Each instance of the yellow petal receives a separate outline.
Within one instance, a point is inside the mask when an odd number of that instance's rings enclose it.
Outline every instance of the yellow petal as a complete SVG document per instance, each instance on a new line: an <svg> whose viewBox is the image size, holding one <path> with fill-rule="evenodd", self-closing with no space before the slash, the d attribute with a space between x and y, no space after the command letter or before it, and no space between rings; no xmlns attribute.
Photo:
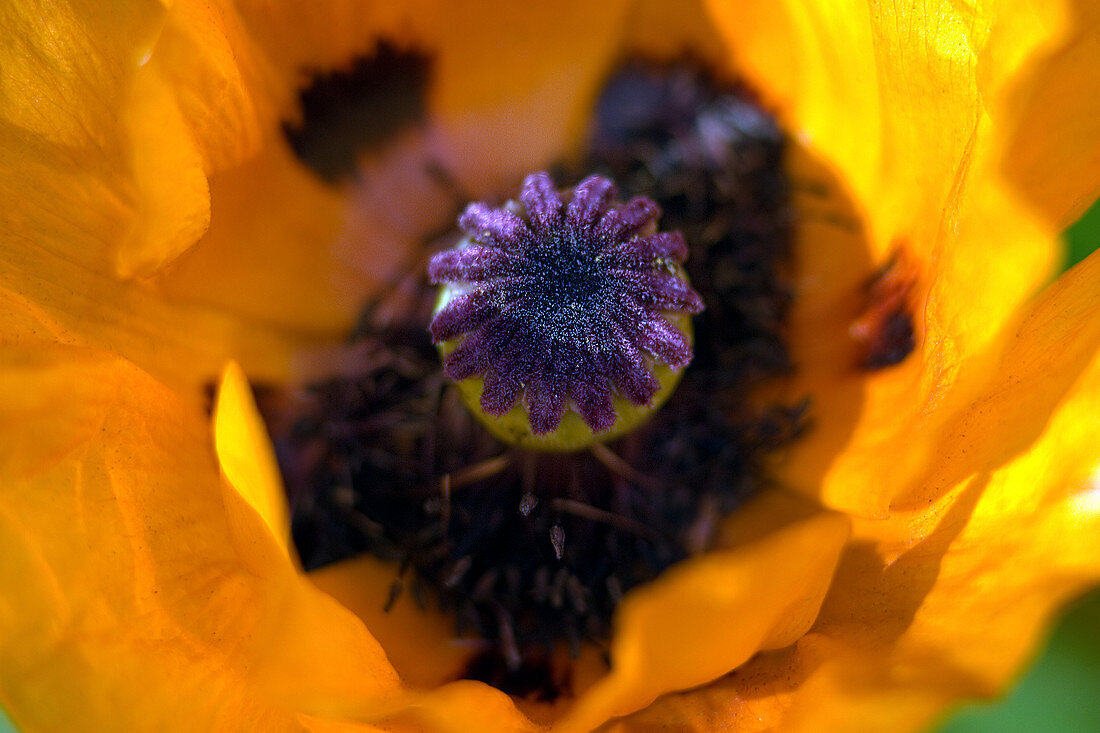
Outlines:
<svg viewBox="0 0 1100 733"><path fill-rule="evenodd" d="M1009 323L1022 302L1048 279L1060 253L1054 224L1026 211L1000 174L1002 145L998 125L1012 121L1004 106L1013 81L1057 31L1062 18L1056 2L1019 13L1012 3L977 8L944 2L895 7L827 2L733 5L715 1L708 6L746 72L821 161L793 160L793 178L826 190L824 203L803 190L799 203L798 260L809 264L800 271L792 341L800 371L790 392L824 400L814 413L820 434L798 444L790 455L789 483L820 497L830 506L866 516L884 516L892 497L912 482L929 457L946 419L967 404L995 363ZM857 268L830 282L825 279L837 272L830 244L863 237L869 274L896 249L904 250L918 275L913 302L919 349L902 367L869 376L856 374L851 359L814 340L846 340L840 328L859 313L840 299L824 304L833 315L832 328L821 331L825 312L802 295L828 282L858 291ZM845 213L840 220L813 220L822 210Z"/></svg>
<svg viewBox="0 0 1100 733"><path fill-rule="evenodd" d="M223 372L214 411L214 443L220 467L229 484L266 524L279 547L289 555L290 523L286 496L275 456L246 377L236 362L230 362Z"/></svg>
<svg viewBox="0 0 1100 733"><path fill-rule="evenodd" d="M587 731L609 719L643 708L663 693L699 686L733 670L761 650L777 649L792 644L812 625L827 590L841 550L848 535L848 521L840 515L821 515L735 550L716 551L681 562L648 585L627 596L617 611L615 632L612 641L612 671L587 691L554 730Z"/></svg>
<svg viewBox="0 0 1100 733"><path fill-rule="evenodd" d="M82 729L173 730L262 728L272 730L293 729L298 711L331 713L353 703L357 709L400 693L396 675L360 621L300 577L255 512L246 530L252 546L247 557L238 554L239 541L227 524L226 495L204 415L139 370L109 354L65 346L0 353L0 549L5 559L0 570L0 697L14 722L23 729ZM268 557L260 568L248 562L259 553Z"/></svg>
<svg viewBox="0 0 1100 733"><path fill-rule="evenodd" d="M1100 420L1100 326L1094 316L1100 304L1100 258L1094 255L1050 287L1030 310L986 391L955 421L917 491L908 497L912 507L888 520L855 522L852 546L843 554L833 585L813 629L790 650L750 661L731 677L686 696L663 698L642 714L624 721L619 730L648 730L659 723L702 732L715 720L733 721L734 730L865 730L871 727L902 731L921 729L951 703L963 697L992 696L1004 688L1040 642L1049 619L1065 601L1100 578L1100 460L1094 436Z"/></svg>
<svg viewBox="0 0 1100 733"><path fill-rule="evenodd" d="M1029 202L1038 206L1050 220L1067 226L1095 199L1100 188L1100 77L1094 72L1100 62L1100 7L1086 0L1070 1L1063 31L1050 46L1042 59L1014 88L1010 100L1013 122L1007 129L1005 173L1026 196Z"/></svg>

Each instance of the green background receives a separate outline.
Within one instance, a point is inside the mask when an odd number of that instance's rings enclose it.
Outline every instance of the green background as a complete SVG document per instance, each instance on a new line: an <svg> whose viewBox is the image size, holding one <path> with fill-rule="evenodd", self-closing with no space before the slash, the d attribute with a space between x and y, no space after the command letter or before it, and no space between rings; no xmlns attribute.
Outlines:
<svg viewBox="0 0 1100 733"><path fill-rule="evenodd" d="M1006 696L995 703L967 705L951 715L934 731L938 733L1088 733L1100 730L1100 591L1095 591L1072 604L1051 634L1048 645L1035 664ZM1067 231L1067 268L1085 258L1100 242L1100 201ZM16 733L15 729L0 710L0 733Z"/></svg>
<svg viewBox="0 0 1100 733"><path fill-rule="evenodd" d="M939 733L1045 733L1049 732L1088 733L1100 730L1100 607L1100 592L1093 592L1073 604L1053 632L1047 647L1034 666L1004 698L992 704L966 706L953 715L938 729Z"/></svg>

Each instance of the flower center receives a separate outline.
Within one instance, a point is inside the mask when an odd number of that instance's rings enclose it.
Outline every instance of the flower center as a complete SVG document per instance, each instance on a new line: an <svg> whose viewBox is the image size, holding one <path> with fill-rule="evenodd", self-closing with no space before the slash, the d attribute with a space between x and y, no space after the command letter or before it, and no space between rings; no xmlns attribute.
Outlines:
<svg viewBox="0 0 1100 733"><path fill-rule="evenodd" d="M597 330L597 323L601 317L608 318L614 308L612 297L618 290L607 262L596 255L579 250L574 244L553 240L549 244L534 251L519 270L527 288L520 317L528 316L537 322L539 330L545 332L551 341L561 344L576 344Z"/></svg>
<svg viewBox="0 0 1100 733"><path fill-rule="evenodd" d="M680 323L704 308L700 297L687 283L680 267L688 251L679 233L655 233L658 204L641 195L622 205L614 205L615 185L603 176L589 176L570 192L567 206L547 173L528 175L517 203L495 210L479 203L468 206L459 223L468 236L456 248L434 255L428 269L432 282L446 284L430 330L436 344L466 335L456 346L444 345L446 375L457 382L481 374L480 399L471 405L495 434L511 443L542 449L572 449L619 434L634 426L671 392L675 379L660 380L652 371L656 360L678 373L691 359L689 336L666 318L678 314ZM522 392L529 432L512 420L496 420L511 411ZM581 416L588 430L567 422L559 431L564 413L571 408ZM620 415L613 396L640 409ZM477 395L476 383L464 394Z"/></svg>
<svg viewBox="0 0 1100 733"><path fill-rule="evenodd" d="M457 634L481 640L466 674L512 693L549 698L569 691L569 670L558 651L606 642L621 595L714 542L718 520L764 484L760 458L768 450L798 436L805 404L753 410L744 397L759 380L790 368L782 333L790 296L786 281L791 219L782 159L784 138L775 121L738 90L720 86L692 67L628 65L610 79L596 108L595 129L580 168L556 171L562 191L544 174L528 177L517 201L496 209L475 203L460 217L465 240L433 257L429 273L443 294L419 270L365 312L351 348L359 371L311 385L287 415L269 417L291 499L295 543L307 569L366 552L396 562L392 599L402 592L454 615ZM573 442L569 452L547 452L499 428L514 416L530 438L547 437L570 421L598 440ZM661 410L626 433L614 433L629 408L652 410L667 397ZM617 204L611 178L628 194ZM446 354L443 375L434 339Z"/></svg>

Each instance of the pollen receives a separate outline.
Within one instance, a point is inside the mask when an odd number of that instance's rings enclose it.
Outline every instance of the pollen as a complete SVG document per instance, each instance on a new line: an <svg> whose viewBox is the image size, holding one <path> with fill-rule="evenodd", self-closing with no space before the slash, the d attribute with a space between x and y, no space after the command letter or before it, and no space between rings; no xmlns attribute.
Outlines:
<svg viewBox="0 0 1100 733"><path fill-rule="evenodd" d="M682 267L689 250L680 232L657 232L658 204L643 195L618 203L614 182L603 176L589 176L571 190L559 193L547 172L527 176L518 199L496 209L479 202L468 205L458 222L466 236L454 248L435 255L428 266L431 283L444 286L430 329L432 340L442 348L445 376L458 383L469 404L495 435L514 444L550 450L571 450L619 435L635 426L666 399L692 357L690 316L703 311L703 301L689 283Z"/></svg>

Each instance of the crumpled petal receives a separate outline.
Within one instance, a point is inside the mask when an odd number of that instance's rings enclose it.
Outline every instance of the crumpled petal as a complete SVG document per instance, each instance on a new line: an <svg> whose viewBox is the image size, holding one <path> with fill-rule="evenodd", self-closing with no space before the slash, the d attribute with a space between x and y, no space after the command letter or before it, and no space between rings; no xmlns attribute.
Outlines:
<svg viewBox="0 0 1100 733"><path fill-rule="evenodd" d="M0 351L0 472L4 476L0 520L0 696L12 720L23 729L125 729L129 730L292 729L299 710L332 713L348 706L393 699L401 690L398 678L362 622L299 575L261 518L234 492L226 493L204 415L133 366L109 354L69 346ZM236 527L226 520L234 510Z"/></svg>
<svg viewBox="0 0 1100 733"><path fill-rule="evenodd" d="M831 580L837 559L848 536L848 520L840 514L823 514L772 534L746 546L730 550L718 550L682 562L636 593L628 594L617 611L611 649L612 670L583 694L553 730L568 733L589 731L609 719L642 709L663 693L697 687L733 670L759 651L785 647L795 642L813 623Z"/></svg>
<svg viewBox="0 0 1100 733"><path fill-rule="evenodd" d="M814 264L801 270L798 289L833 288L828 306L832 327L822 329L824 314L800 295L793 318L795 359L800 368L790 392L815 395L847 393L846 404L815 404L815 420L831 428L796 445L790 454L788 481L833 506L865 516L884 516L896 494L904 493L929 459L944 423L965 406L990 373L1020 304L1049 278L1060 254L1055 234L1062 222L1045 220L1018 204L1018 194L1000 175L1005 153L1004 129L1014 123L1009 98L1021 71L1057 38L1064 16L1060 4L997 3L979 8L942 1L914 5L838 4L829 2L728 4L716 1L707 3L742 67L793 128L838 176L834 181L795 162L795 178L826 188L825 202L803 190L798 206L807 224L799 228L799 259ZM825 364L812 359L831 347L812 345L813 338L845 341L841 328L859 315L859 304L837 300L841 286L858 293L858 280L826 280L822 266L835 273L840 265L819 263L830 254L830 241L861 238L870 257L864 277L901 249L916 269L917 284L912 303L917 323L918 351L901 367L871 375L856 374L852 356ZM839 208L828 200L851 196L847 219L814 222L813 215ZM836 425L848 426L842 454L836 454Z"/></svg>
<svg viewBox="0 0 1100 733"><path fill-rule="evenodd" d="M190 141L186 122L171 89L150 74L137 74L133 81L125 120L132 148L130 159L132 181L136 191L134 224L130 232L115 246L114 267L116 275L127 279L151 274L186 251L206 230L210 220L210 199L208 185L200 152Z"/></svg>
<svg viewBox="0 0 1100 733"><path fill-rule="evenodd" d="M133 77L123 109L123 145L129 148L128 159L136 192L137 221L132 231L116 245L115 272L122 278L151 276L171 263L198 240L210 223L210 194L207 177L211 172L236 164L257 152L266 128L276 117L264 76L237 25L234 12L224 4L183 0L171 4L163 16L154 45L126 69Z"/></svg>
<svg viewBox="0 0 1100 733"><path fill-rule="evenodd" d="M1007 128L1005 174L1020 191L1052 221L1068 226L1093 201L1100 186L1100 77L1094 72L1100 54L1100 7L1088 0L1072 0L1067 3L1060 36L1045 50L1045 56L1015 83L1009 102L1013 122Z"/></svg>
<svg viewBox="0 0 1100 733"><path fill-rule="evenodd" d="M11 307L4 333L27 353L0 358L0 524L0 657L0 696L26 727L239 728L531 729L533 725L504 694L470 681L436 686L422 650L395 650L395 658L436 689L410 690L361 621L301 576L278 538L279 509L260 467L217 458L195 400L182 399L142 370L181 388L194 388L234 352L252 374L285 379L294 349L346 326L363 293L382 278L376 261L403 253L421 230L385 218L385 189L416 190L417 178L395 188L384 175L353 189L327 190L278 145L277 121L291 112L303 67L334 69L381 32L442 51L431 124L366 170L402 171L424 137L467 188L482 190L565 149L615 48L610 35L566 30L560 5L541 11L510 4L486 22L458 34L443 6L386 4L366 13L351 1L286 10L249 2L239 10L184 1L171 11L72 10L52 2L41 12L0 11L14 43L1 43L0 180L6 238L0 252L0 304ZM871 721L911 725L957 695L991 692L1017 667L1054 603L1097 576L1093 450L1096 333L1081 318L1095 309L1096 263L1058 286L1017 333L1006 327L1022 300L1048 275L1055 254L1051 214L1076 204L1049 201L1045 218L1023 213L1013 190L995 177L1013 146L989 133L1005 123L1016 71L1059 39L1060 7L970 9L952 4L840 10L831 4L743 5L735 18L715 1L711 5L750 73L840 175L826 202L851 194L852 227L815 241L820 249L836 243L845 256L806 268L801 283L835 334L858 312L840 293L900 245L919 266L918 314L923 350L899 369L867 379L836 360L805 370L801 390L841 386L836 403L819 403L819 432L793 455L789 484L862 515L813 630L793 646L759 654L718 682L689 695L664 697L628 724L667 724L701 714L726 724L859 727ZM731 635L701 671L670 666L659 690L651 680L591 688L592 720L627 711L665 689L708 679L752 650L791 641L813 617L807 612L784 634ZM637 614L669 602L660 590L711 591L675 575L629 602ZM194 247L187 241L205 222L200 166L218 201L207 238ZM224 405L240 416L245 443L261 441L245 400L226 391ZM612 26L626 6L605 2L578 26ZM808 337L813 320L795 315L799 357L828 348ZM619 644L659 656L647 633L625 633ZM529 51L528 64L499 64L500 43ZM40 345L45 340L106 347L138 364L93 350ZM756 563L732 550L718 574ZM121 106L125 125L150 137L120 135L110 114ZM182 146L144 160L141 150L174 142ZM1085 190L1077 174L1051 199ZM828 268L863 264L835 282ZM1058 131L1071 113L1064 105L1049 124ZM371 231L367 255L348 252ZM809 582L798 598L817 611ZM789 556L762 552L793 573ZM288 212L286 226L272 226L272 211ZM52 84L39 103L25 92ZM379 210L347 215L368 199ZM251 149L254 113L262 152ZM634 28L624 38L655 40Z"/></svg>
<svg viewBox="0 0 1100 733"><path fill-rule="evenodd" d="M725 721L732 730L919 730L961 697L990 697L1004 688L1033 652L1049 620L1063 603L1100 578L1100 457L1096 455L1095 434L1100 415L1100 324L1094 316L1100 306L1100 256L1094 255L1051 286L1031 308L986 389L946 432L937 459L924 469L919 491L908 497L912 507L889 519L856 521L852 542L841 558L836 577L813 629L790 649L751 660L734 675L685 696L670 696L608 730L637 731L674 723L684 730L708 731L715 720Z"/></svg>
<svg viewBox="0 0 1100 733"><path fill-rule="evenodd" d="M258 129L250 96L241 80L234 54L211 6L185 0L168 10L156 3L132 2L97 10L54 1L25 6L13 5L3 12L4 83L0 143L11 152L2 158L4 167L18 173L16 195L37 194L18 214L27 231L53 236L38 244L87 266L125 278L148 275L190 247L205 230L211 212L205 176L210 166L237 159L256 147ZM92 241L80 248L64 236L75 232Z"/></svg>
<svg viewBox="0 0 1100 733"><path fill-rule="evenodd" d="M47 338L112 350L134 360L176 386L195 387L216 374L230 352L256 373L273 378L286 376L291 353L307 343L302 334L277 331L261 319L250 321L164 298L136 278L146 276L180 256L205 229L210 207L205 168L245 157L256 136L249 113L250 101L228 63L245 49L231 51L215 25L204 25L206 15L217 15L208 6L184 1L169 11L157 3L124 3L101 7L55 2L12 4L0 11L0 196L5 202L0 218L0 298L18 303L25 320L4 333L11 342ZM202 35L202 43L187 45L180 38L190 33ZM174 59L166 71L160 51Z"/></svg>

